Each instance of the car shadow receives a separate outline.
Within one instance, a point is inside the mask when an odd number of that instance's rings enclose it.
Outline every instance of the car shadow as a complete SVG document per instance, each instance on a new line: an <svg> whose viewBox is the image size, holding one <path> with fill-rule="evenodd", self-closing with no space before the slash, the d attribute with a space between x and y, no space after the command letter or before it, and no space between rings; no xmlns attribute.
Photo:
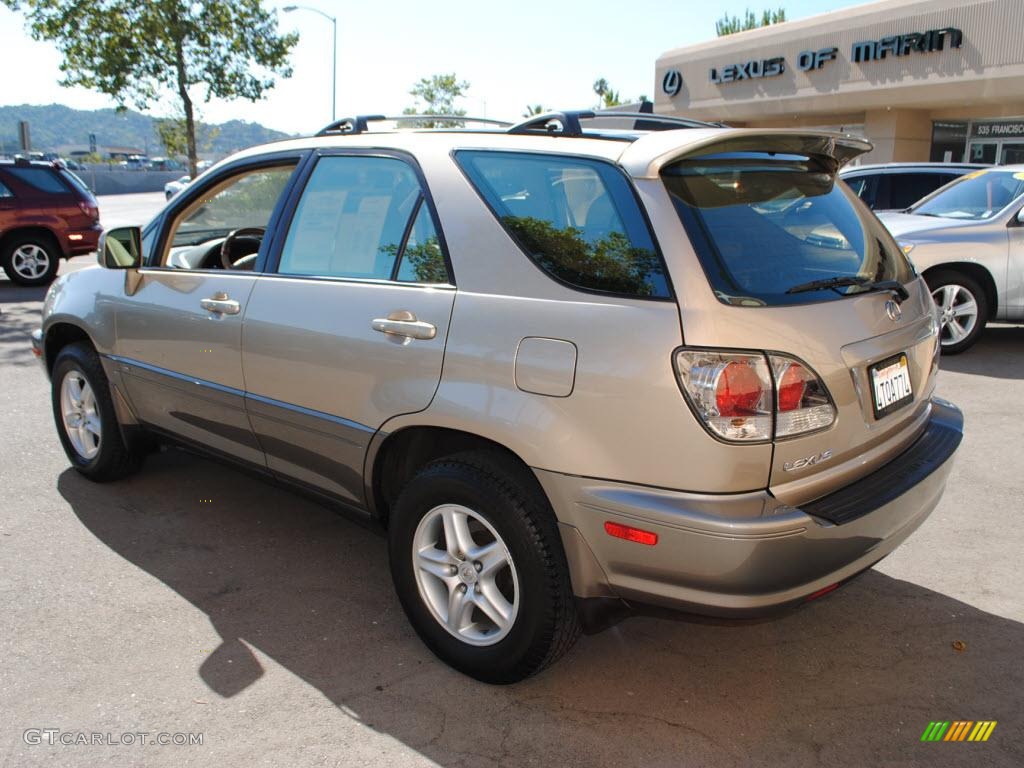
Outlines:
<svg viewBox="0 0 1024 768"><path fill-rule="evenodd" d="M60 475L57 488L81 522L101 543L157 579L208 616L223 642L209 654L196 649L194 667L179 674L198 675L223 702L260 681L264 671L253 649L273 659L366 727L387 734L442 766L578 765L582 766L773 765L1021 765L1024 730L1020 694L1024 686L1024 625L872 570L824 600L773 621L732 626L636 617L581 641L565 659L538 676L512 687L486 687L447 668L426 650L408 624L392 591L384 539L322 506L231 468L173 449L151 456L143 472L118 484L92 484L70 469ZM931 720L998 720L999 726L987 744L921 744L920 735ZM961 653L952 648L957 639L968 644Z"/></svg>
<svg viewBox="0 0 1024 768"><path fill-rule="evenodd" d="M1024 379L1024 325L998 324L990 324L982 333L977 343L966 351L958 355L941 357L940 369L963 373L974 374L996 378L1013 379Z"/></svg>
<svg viewBox="0 0 1024 768"><path fill-rule="evenodd" d="M0 277L0 364L23 366L39 365L31 351L31 332L41 324L41 304L47 289L20 286Z"/></svg>

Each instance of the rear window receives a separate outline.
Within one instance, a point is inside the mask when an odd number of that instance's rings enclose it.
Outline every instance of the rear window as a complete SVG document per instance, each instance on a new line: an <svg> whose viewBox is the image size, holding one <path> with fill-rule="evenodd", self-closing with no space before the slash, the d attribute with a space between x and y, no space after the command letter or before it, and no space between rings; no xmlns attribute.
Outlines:
<svg viewBox="0 0 1024 768"><path fill-rule="evenodd" d="M558 280L579 289L643 298L669 298L671 294L665 267L629 182L615 166L597 160L542 154L475 151L461 151L455 156L470 180L514 240L540 268Z"/></svg>
<svg viewBox="0 0 1024 768"><path fill-rule="evenodd" d="M92 192L81 178L69 170L65 169L61 169L59 172L62 178L75 189L83 195L87 197L92 197Z"/></svg>
<svg viewBox="0 0 1024 768"><path fill-rule="evenodd" d="M11 176L40 191L55 194L66 194L70 191L63 181L50 169L41 167L8 167L6 170Z"/></svg>
<svg viewBox="0 0 1024 768"><path fill-rule="evenodd" d="M799 304L840 298L869 289L859 285L789 292L812 281L848 277L866 281L897 280L904 283L913 276L911 267L881 223L871 215L863 215L852 191L822 162L812 157L774 153L747 152L714 154L685 159L662 169L663 180L715 293L722 303L749 306Z"/></svg>

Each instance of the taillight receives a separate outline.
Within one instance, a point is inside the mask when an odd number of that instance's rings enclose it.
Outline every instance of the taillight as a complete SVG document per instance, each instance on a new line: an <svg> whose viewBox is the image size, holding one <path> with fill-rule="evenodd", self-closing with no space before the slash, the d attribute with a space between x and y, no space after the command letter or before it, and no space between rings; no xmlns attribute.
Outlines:
<svg viewBox="0 0 1024 768"><path fill-rule="evenodd" d="M677 371L684 390L697 413L712 432L726 440L747 442L770 440L772 432L772 382L765 357L761 354L728 353L699 350L679 350L676 355Z"/></svg>
<svg viewBox="0 0 1024 768"><path fill-rule="evenodd" d="M776 397L777 407L775 434L777 438L786 437L813 431L829 426L834 420L835 412L824 385L816 375L801 363L786 356L770 354L769 359L773 371L777 393Z"/></svg>
<svg viewBox="0 0 1024 768"><path fill-rule="evenodd" d="M753 442L788 437L818 430L828 426L835 420L835 410L825 387L818 376L803 363L784 355L683 349L676 352L675 360L677 373L685 395L706 427L721 439L737 442Z"/></svg>
<svg viewBox="0 0 1024 768"><path fill-rule="evenodd" d="M83 214L95 220L99 220L99 211L97 206L85 201L79 201L78 205Z"/></svg>

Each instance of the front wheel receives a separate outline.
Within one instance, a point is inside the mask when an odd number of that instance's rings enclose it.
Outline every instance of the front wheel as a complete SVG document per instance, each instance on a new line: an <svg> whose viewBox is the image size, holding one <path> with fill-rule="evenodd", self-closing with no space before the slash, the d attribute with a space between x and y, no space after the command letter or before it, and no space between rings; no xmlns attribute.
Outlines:
<svg viewBox="0 0 1024 768"><path fill-rule="evenodd" d="M965 351L975 343L984 329L988 318L989 309L985 291L972 277L956 271L942 270L927 275L926 279L939 315L941 348L943 354L953 355Z"/></svg>
<svg viewBox="0 0 1024 768"><path fill-rule="evenodd" d="M423 468L403 489L393 509L389 525L389 552L393 581L406 614L422 640L442 660L462 672L484 682L504 684L519 681L545 668L568 650L580 633L566 562L554 517L542 492L529 477L498 454L466 453L436 461Z"/></svg>
<svg viewBox="0 0 1024 768"><path fill-rule="evenodd" d="M94 481L106 481L121 478L137 470L141 462L141 456L129 450L123 441L111 396L108 381L96 352L86 343L78 342L66 346L58 353L51 375L53 413L59 437L66 454L76 470Z"/></svg>

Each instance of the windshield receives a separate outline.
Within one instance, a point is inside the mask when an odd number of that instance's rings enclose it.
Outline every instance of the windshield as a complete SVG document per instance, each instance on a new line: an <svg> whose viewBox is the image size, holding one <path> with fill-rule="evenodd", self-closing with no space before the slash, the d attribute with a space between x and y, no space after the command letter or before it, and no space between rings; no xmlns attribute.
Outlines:
<svg viewBox="0 0 1024 768"><path fill-rule="evenodd" d="M871 290L870 283L893 279L903 284L913 276L912 269L886 230L844 184L837 184L831 169L813 157L766 153L723 153L681 160L663 170L662 178L701 261L712 288L722 303L750 306L795 304L834 299ZM809 290L807 284L823 279L833 284ZM832 278L856 278L838 286Z"/></svg>
<svg viewBox="0 0 1024 768"><path fill-rule="evenodd" d="M1024 193L1024 172L1011 170L992 170L986 169L967 174L924 200L908 212L912 214L972 220L984 220L992 217Z"/></svg>

